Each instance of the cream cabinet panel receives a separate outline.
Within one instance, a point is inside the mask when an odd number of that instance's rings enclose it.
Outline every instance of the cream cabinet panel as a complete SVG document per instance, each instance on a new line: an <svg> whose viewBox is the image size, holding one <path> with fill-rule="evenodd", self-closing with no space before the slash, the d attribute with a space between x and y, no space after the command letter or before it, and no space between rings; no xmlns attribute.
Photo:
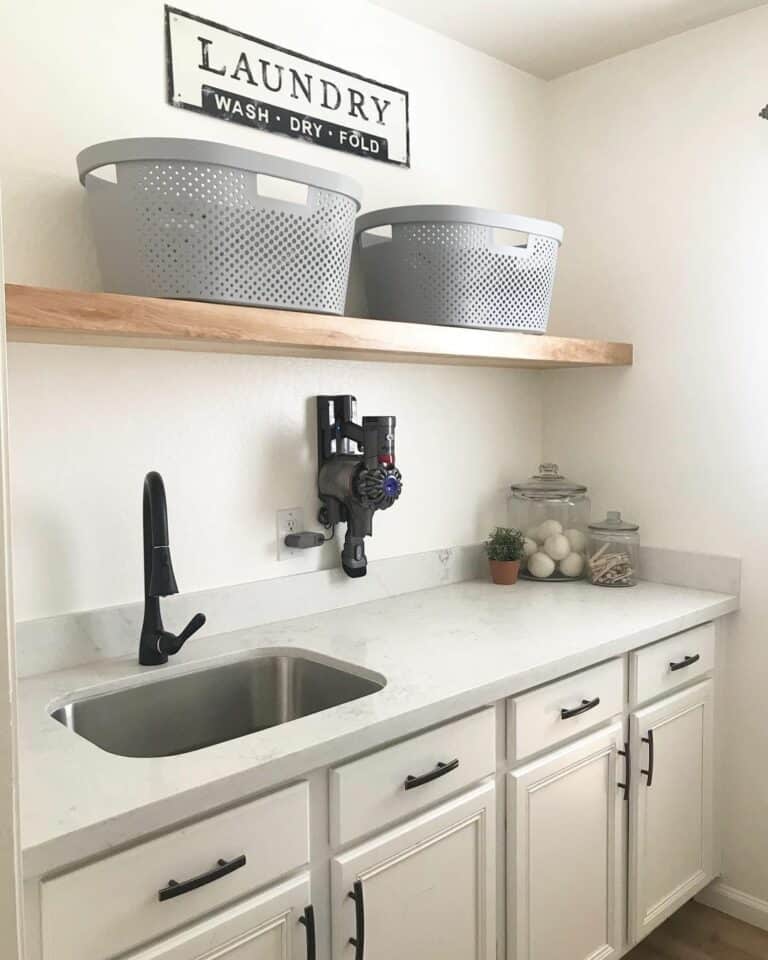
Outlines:
<svg viewBox="0 0 768 960"><path fill-rule="evenodd" d="M494 784L486 784L334 859L332 866L333 928L333 955L336 960L462 960L493 960L496 955L495 830Z"/></svg>
<svg viewBox="0 0 768 960"><path fill-rule="evenodd" d="M630 704L636 706L703 677L715 668L715 624L708 623L675 635L630 653Z"/></svg>
<svg viewBox="0 0 768 960"><path fill-rule="evenodd" d="M42 882L41 889L43 960L103 960L153 940L304 867L309 862L309 796L306 782L288 787Z"/></svg>
<svg viewBox="0 0 768 960"><path fill-rule="evenodd" d="M630 933L633 943L644 937L714 877L713 793L713 680L708 680L631 715L632 793L630 837Z"/></svg>
<svg viewBox="0 0 768 960"><path fill-rule="evenodd" d="M413 815L468 787L494 772L496 763L496 733L494 708L489 708L394 744L369 755L334 768L330 775L331 840L334 845L344 844L380 829L393 822Z"/></svg>
<svg viewBox="0 0 768 960"><path fill-rule="evenodd" d="M606 729L583 738L511 773L508 779L508 953L511 960L603 960L621 955L623 947L623 908L626 867L624 835L626 802L623 784L626 769L623 755L622 724L616 723Z"/></svg>
<svg viewBox="0 0 768 960"><path fill-rule="evenodd" d="M289 882L276 886L236 907L221 912L149 948L130 955L124 960L308 960L313 960L307 939L314 931L307 931L305 910L309 903L310 895L309 876L305 874Z"/></svg>
<svg viewBox="0 0 768 960"><path fill-rule="evenodd" d="M625 692L625 658L618 658L604 663L508 699L508 753L510 762L518 762L536 753L556 746L611 720L623 712Z"/></svg>

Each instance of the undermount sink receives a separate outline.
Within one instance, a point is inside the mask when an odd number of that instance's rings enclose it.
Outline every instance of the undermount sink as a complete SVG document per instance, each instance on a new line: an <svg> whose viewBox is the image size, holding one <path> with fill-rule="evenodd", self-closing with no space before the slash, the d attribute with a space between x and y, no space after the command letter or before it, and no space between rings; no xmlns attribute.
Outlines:
<svg viewBox="0 0 768 960"><path fill-rule="evenodd" d="M128 757L161 757L187 753L273 727L375 693L385 685L384 679L374 679L341 667L315 661L300 655L272 655L255 657L172 677L153 679L143 684L71 701L55 709L50 715L57 721L107 752Z"/></svg>

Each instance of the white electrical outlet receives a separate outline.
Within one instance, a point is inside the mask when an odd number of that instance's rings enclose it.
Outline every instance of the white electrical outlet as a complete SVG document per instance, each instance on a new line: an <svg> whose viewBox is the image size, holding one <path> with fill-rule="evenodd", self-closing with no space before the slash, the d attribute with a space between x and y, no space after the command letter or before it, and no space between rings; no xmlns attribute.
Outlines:
<svg viewBox="0 0 768 960"><path fill-rule="evenodd" d="M278 561L289 559L301 556L307 552L301 549L288 547L285 543L285 537L289 534L302 532L305 528L303 508L295 507L278 510L276 516L277 554Z"/></svg>

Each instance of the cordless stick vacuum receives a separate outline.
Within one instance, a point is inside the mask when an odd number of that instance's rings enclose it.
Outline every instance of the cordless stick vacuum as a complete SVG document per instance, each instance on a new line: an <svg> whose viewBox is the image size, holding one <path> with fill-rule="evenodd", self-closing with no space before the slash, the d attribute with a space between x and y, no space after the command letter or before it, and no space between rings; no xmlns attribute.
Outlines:
<svg viewBox="0 0 768 960"><path fill-rule="evenodd" d="M361 426L354 422L356 414L356 398L349 395L317 396L318 458L318 489L323 505L319 513L319 521L328 529L334 529L339 522L346 522L347 528L342 554L342 567L348 576L354 578L365 576L367 569L364 538L372 534L372 520L374 512L389 508L399 498L402 487L402 477L395 465L394 437L396 420L393 416L364 417Z"/></svg>

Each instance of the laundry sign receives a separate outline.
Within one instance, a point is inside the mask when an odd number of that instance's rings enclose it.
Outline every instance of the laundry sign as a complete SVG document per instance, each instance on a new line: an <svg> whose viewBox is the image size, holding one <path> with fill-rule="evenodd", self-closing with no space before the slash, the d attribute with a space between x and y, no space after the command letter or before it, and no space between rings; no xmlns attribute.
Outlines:
<svg viewBox="0 0 768 960"><path fill-rule="evenodd" d="M171 104L258 129L303 139L319 145L394 164L409 166L408 92L330 65L209 20L165 6L166 26L168 99Z"/></svg>

